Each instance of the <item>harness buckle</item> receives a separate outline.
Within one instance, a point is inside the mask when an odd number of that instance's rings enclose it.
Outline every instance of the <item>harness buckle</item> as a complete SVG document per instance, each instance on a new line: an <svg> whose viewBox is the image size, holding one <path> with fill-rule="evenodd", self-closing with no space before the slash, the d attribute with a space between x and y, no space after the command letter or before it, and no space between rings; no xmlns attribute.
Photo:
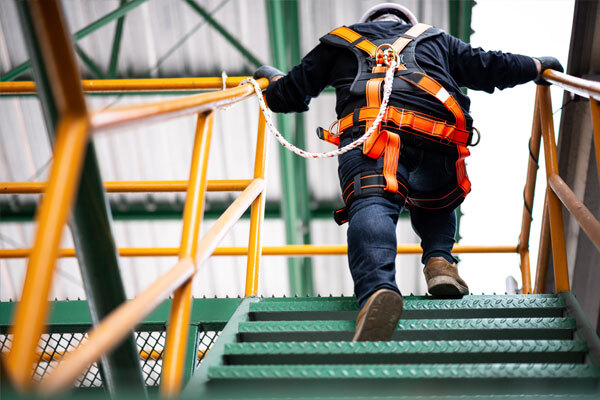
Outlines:
<svg viewBox="0 0 600 400"><path fill-rule="evenodd" d="M378 46L376 50L375 60L378 66L391 66L393 60L395 61L397 67L401 65L400 61L400 57L392 45L387 43L385 43Z"/></svg>

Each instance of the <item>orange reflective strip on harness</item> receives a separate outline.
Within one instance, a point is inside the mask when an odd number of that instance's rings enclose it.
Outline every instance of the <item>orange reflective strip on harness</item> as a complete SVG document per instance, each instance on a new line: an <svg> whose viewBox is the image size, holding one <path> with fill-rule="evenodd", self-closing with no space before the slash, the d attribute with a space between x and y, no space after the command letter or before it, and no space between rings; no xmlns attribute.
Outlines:
<svg viewBox="0 0 600 400"><path fill-rule="evenodd" d="M428 30L431 26L426 24L418 23L409 29L404 35L412 37L410 38L405 37L401 36L392 44L392 46L399 55L410 42L412 40Z"/></svg>
<svg viewBox="0 0 600 400"><path fill-rule="evenodd" d="M432 78L422 73L413 73L411 77L399 76L404 80L414 85L433 96L439 101L452 113L455 118L456 122L455 122L457 129L466 130L466 120L463 111L455 99L448 93L444 87ZM415 75L421 77L418 81L408 78L414 78Z"/></svg>
<svg viewBox="0 0 600 400"><path fill-rule="evenodd" d="M354 46L366 52L370 57L374 57L376 52L377 46L372 43L361 35L354 31L349 28L343 26L336 29L330 32L330 34L337 36L345 40L350 43L353 43L362 38L364 39L357 44Z"/></svg>

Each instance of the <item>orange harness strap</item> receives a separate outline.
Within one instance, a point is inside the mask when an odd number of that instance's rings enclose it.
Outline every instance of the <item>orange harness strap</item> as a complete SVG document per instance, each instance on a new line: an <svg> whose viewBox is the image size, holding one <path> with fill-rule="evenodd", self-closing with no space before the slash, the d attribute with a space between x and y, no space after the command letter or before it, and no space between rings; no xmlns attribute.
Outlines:
<svg viewBox="0 0 600 400"><path fill-rule="evenodd" d="M415 72L408 75L400 76L400 78L414 85L424 91L433 96L439 101L452 113L455 118L455 123L458 130L466 130L466 122L463 111L457 101L446 90L442 85L432 78L420 72Z"/></svg>
<svg viewBox="0 0 600 400"><path fill-rule="evenodd" d="M410 42L412 40L431 28L431 25L421 23L417 23L417 24L413 26L407 31L405 33L406 36L410 36L411 38L402 37L402 36L397 39L392 45L392 46L399 55Z"/></svg>
<svg viewBox="0 0 600 400"><path fill-rule="evenodd" d="M370 57L374 57L376 53L377 46L361 35L354 31L349 28L342 26L330 32L330 33L343 39L352 44L362 38L363 39L354 46L362 50L367 53Z"/></svg>
<svg viewBox="0 0 600 400"><path fill-rule="evenodd" d="M383 168L383 173L386 183L384 190L394 193L399 193L398 188L398 183L396 174L401 145L400 135L386 130L381 130L378 126L375 130L363 145L363 154L374 159L378 159L383 155L384 159ZM381 102L381 87L385 78L374 78L367 81L366 90L367 107L379 109ZM380 72L381 69L385 70L385 67L377 66L373 68L373 73ZM373 123L373 119L367 119L366 123L368 127Z"/></svg>

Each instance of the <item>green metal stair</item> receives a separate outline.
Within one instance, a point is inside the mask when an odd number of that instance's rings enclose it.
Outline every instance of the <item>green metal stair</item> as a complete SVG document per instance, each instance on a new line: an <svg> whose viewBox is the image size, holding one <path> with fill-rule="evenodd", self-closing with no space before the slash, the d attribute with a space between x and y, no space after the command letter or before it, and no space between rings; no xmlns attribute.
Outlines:
<svg viewBox="0 0 600 400"><path fill-rule="evenodd" d="M358 310L355 298L250 298L243 301L183 393L183 398L410 398L437 399L468 398L600 398L600 341L587 324L573 296L566 293L557 295L466 296L461 300L437 300L430 297L412 296L405 298L403 315L391 342L351 342Z"/></svg>

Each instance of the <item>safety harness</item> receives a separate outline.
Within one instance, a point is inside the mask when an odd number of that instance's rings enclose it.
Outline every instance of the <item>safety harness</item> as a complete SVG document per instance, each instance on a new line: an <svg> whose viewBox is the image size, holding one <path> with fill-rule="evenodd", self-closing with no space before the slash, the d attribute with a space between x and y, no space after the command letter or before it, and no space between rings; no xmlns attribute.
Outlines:
<svg viewBox="0 0 600 400"><path fill-rule="evenodd" d="M419 41L438 35L443 32L428 25L419 23L397 38L376 40L372 42L344 25L321 38L322 42L349 49L356 55L358 62L358 72L350 88L351 94L365 96L366 104L333 123L328 130L319 127L316 132L320 138L339 147L341 136L347 132L372 124L380 109L382 88L386 66L392 58L397 62L392 91L408 92L423 91L436 98L454 117L454 124L413 110L389 106L380 125L363 144L362 153L373 159L383 158L383 170L364 172L354 177L352 182L346 183L342 194L346 207L334 212L334 218L339 225L347 221L347 209L354 200L375 194L383 195L397 199L401 197L411 206L431 209L456 208L469 192L471 185L467 175L464 160L470 153L466 146L471 145L472 131L468 129L463 111L457 101L434 79L426 74L416 61L415 48ZM401 136L414 135L437 143L456 155L456 183L436 193L421 194L410 190L401 176L396 175L402 141ZM394 39L393 45L388 43Z"/></svg>

